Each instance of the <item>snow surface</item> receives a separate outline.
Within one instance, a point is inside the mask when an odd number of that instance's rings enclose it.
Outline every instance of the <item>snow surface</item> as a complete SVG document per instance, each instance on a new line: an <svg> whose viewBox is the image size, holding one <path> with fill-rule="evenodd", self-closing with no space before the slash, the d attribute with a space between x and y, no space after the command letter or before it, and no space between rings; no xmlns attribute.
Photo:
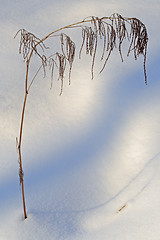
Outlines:
<svg viewBox="0 0 160 240"><path fill-rule="evenodd" d="M159 42L160 32L158 27L160 8L160 0L111 1L95 0L90 1L44 0L25 1L11 0L1 0L0 15L0 84L0 204L0 240L81 240L160 240L160 234L160 141L160 83L159 79L160 49ZM100 63L96 61L95 79L91 82L90 65L88 58L76 62L73 69L71 86L65 85L63 95L59 97L59 84L54 82L53 89L50 90L50 77L38 77L31 90L28 100L24 126L22 152L23 157L24 179L28 217L24 222L20 187L18 177L18 157L15 138L18 137L21 111L24 92L25 65L22 59L18 54L18 39L14 40L14 35L20 28L24 28L34 33L41 38L48 33L57 28L83 19L87 16L108 16L115 12L119 12L122 16L137 17L146 24L149 34L149 44L147 61L148 85L144 85L143 66L142 58L136 61L131 56L122 64L117 53L113 54L104 72L99 76ZM30 74L35 70L34 64Z"/></svg>

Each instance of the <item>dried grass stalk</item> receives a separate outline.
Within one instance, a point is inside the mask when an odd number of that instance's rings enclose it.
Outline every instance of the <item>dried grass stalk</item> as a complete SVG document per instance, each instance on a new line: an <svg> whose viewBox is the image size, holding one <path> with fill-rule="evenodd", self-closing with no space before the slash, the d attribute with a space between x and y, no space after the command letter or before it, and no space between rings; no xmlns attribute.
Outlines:
<svg viewBox="0 0 160 240"><path fill-rule="evenodd" d="M63 91L64 79L67 64L69 67L69 75L68 73L69 85L71 82L71 73L76 52L76 45L72 39L66 33L62 33L62 30L68 29L79 28L81 29L82 42L79 51L79 58L81 58L83 49L85 49L85 53L91 57L91 74L93 80L94 74L94 68L97 50L99 48L98 43L102 41L102 54L100 59L103 63L100 73L104 70L113 50L118 47L119 54L123 63L122 48L124 40L128 40L129 44L127 55L128 57L132 51L136 61L140 55L143 55L143 63L145 83L147 84L146 63L148 36L146 27L138 18L130 18L122 17L119 13L115 13L108 17L104 17L100 18L93 16L88 17L81 21L58 29L52 32L43 38L41 39L24 29L21 29L16 33L15 38L20 33L19 54L22 54L23 59L26 63L25 93L22 112L19 139L17 139L17 147L19 154L19 177L22 188L23 207L24 211L24 217L27 218L25 203L23 181L24 173L23 175L21 153L22 137L24 117L26 106L27 97L30 89L41 69L43 69L44 77L46 76L46 68L48 67L51 72L51 86L52 88L54 70L58 69L58 79L61 83L60 96ZM34 52L41 61L41 65L29 84L29 66ZM45 43L50 37L59 38L60 40L60 51L52 52L47 57L47 51L48 47L46 47Z"/></svg>

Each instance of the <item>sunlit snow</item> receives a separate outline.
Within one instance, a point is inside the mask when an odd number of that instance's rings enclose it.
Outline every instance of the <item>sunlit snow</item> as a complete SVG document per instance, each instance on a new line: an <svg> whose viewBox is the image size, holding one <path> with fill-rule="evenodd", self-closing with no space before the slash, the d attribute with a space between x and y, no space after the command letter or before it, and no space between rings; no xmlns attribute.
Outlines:
<svg viewBox="0 0 160 240"><path fill-rule="evenodd" d="M26 1L6 0L1 2L0 15L0 40L1 44L0 53L0 176L0 240L73 240L160 240L160 190L160 93L159 71L160 55L159 39L160 33L158 27L160 4L160 0L147 1L126 1L120 0L116 2L99 0L73 1L57 1L45 0ZM119 55L115 52L111 57L103 73L99 74L101 66L99 60L96 61L95 74L94 80L91 80L91 61L86 57L76 61L73 67L71 85L66 82L62 96L59 96L60 84L55 80L51 89L50 75L43 79L43 73L38 76L29 94L25 116L24 128L22 144L22 153L24 172L24 180L27 210L28 218L24 221L20 186L18 176L18 154L16 148L16 136L18 138L21 112L24 94L25 63L18 53L19 40L13 38L19 28L24 28L41 38L56 28L81 20L88 16L109 16L116 11L123 16L139 18L147 27L149 35L149 42L147 60L148 85L144 85L143 66L142 57L135 61L133 56L125 57L122 65ZM35 69L33 64L30 74L34 74ZM76 33L73 34L76 39Z"/></svg>

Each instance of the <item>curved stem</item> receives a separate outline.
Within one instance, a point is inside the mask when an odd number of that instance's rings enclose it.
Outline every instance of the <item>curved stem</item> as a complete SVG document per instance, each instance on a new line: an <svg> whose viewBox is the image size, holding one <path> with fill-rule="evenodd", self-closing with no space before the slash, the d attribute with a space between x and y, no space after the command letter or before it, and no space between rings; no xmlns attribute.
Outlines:
<svg viewBox="0 0 160 240"><path fill-rule="evenodd" d="M22 192L23 208L24 212L24 216L25 220L27 218L26 209L25 200L24 191L23 176L22 160L21 151L22 134L23 129L24 117L25 110L27 98L28 92L25 93L25 94L23 106L21 121L20 131L19 140L18 148L19 156L19 175L21 187Z"/></svg>
<svg viewBox="0 0 160 240"><path fill-rule="evenodd" d="M93 21L93 19L87 19L89 20L83 19L85 20L81 21L67 25L56 30L50 33L39 41L36 45L35 48L41 43L43 42L52 35L55 34L55 33L60 31L64 29L75 27L77 26L78 28L77 24L78 25L85 23L88 23ZM105 20L109 20L107 19L113 20L117 18L113 16L109 17L104 17L100 19ZM128 18L124 17L125 20L129 20L132 18ZM79 27L81 27L80 25Z"/></svg>
<svg viewBox="0 0 160 240"><path fill-rule="evenodd" d="M42 67L42 64L38 69L36 73L30 83L28 89L28 93L34 81Z"/></svg>
<svg viewBox="0 0 160 240"><path fill-rule="evenodd" d="M29 68L29 64L33 51L32 51L29 58L27 62L26 76L25 85L25 94L23 104L23 106L21 118L20 130L19 137L18 147L19 157L19 175L21 187L22 193L23 207L24 213L24 217L26 220L27 216L26 209L25 199L24 188L23 177L24 173L23 175L22 160L21 148L22 140L22 136L24 120L24 117L26 105L28 93L28 76Z"/></svg>
<svg viewBox="0 0 160 240"><path fill-rule="evenodd" d="M26 63L27 63L26 73L25 86L25 94L23 103L23 107L22 111L20 128L19 139L18 143L19 161L19 175L21 187L22 193L23 206L24 214L24 219L28 218L27 217L26 206L25 202L24 185L23 175L22 158L21 150L22 140L22 136L23 130L24 118L26 106L27 99L28 93L37 75L41 68L41 66L38 70L31 82L28 88L28 82L29 66L32 55L37 46L43 42L48 38L55 33L60 31L64 29L71 28L78 25L84 23L93 21L90 18L89 20L85 20L75 23L68 25L64 27L58 29L52 32L40 40L35 46L32 50Z"/></svg>

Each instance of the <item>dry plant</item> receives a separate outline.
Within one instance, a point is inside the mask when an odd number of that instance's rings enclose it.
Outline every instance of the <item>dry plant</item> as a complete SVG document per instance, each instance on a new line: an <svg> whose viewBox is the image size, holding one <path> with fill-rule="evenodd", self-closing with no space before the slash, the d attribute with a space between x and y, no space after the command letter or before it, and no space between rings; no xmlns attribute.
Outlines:
<svg viewBox="0 0 160 240"><path fill-rule="evenodd" d="M127 53L128 57L132 51L136 61L140 55L143 55L143 64L145 84L147 84L146 64L146 60L148 37L146 26L137 18L122 17L120 14L115 13L110 16L100 18L93 16L88 17L81 21L60 28L52 32L43 38L41 39L24 29L20 29L15 36L20 35L19 54L22 54L24 62L26 63L25 92L22 111L19 136L17 139L17 145L19 156L19 176L22 192L24 218L27 218L25 202L24 190L22 160L21 148L22 144L22 137L24 118L27 98L31 87L41 69L42 69L45 77L47 67L51 72L51 88L53 84L53 75L56 70L58 74L58 81L59 79L61 84L60 91L60 96L63 91L64 75L67 68L68 70L68 75L69 85L71 82L71 74L76 52L76 43L66 33L62 32L67 29L72 29L79 28L81 32L81 45L78 51L79 57L80 59L83 51L91 57L91 78L94 79L94 68L97 50L97 49L101 47L101 56L102 68L100 69L100 73L104 70L113 50L117 48L122 62L123 62L122 49L122 45L125 39L129 42ZM41 62L39 68L32 79L29 79L29 72L31 60L34 53ZM60 51L52 52L47 44L49 39L54 41L54 40L58 38L60 43Z"/></svg>

